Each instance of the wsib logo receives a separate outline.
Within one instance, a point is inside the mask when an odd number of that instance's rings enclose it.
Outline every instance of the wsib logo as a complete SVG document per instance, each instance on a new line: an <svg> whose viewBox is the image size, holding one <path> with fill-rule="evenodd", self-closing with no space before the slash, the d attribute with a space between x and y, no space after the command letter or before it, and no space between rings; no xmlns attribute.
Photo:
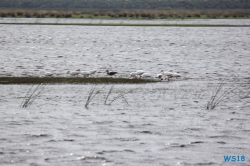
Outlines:
<svg viewBox="0 0 250 166"><path fill-rule="evenodd" d="M238 155L239 156L224 156L224 161L227 162L244 162L245 161L245 157L243 154L242 156Z"/></svg>

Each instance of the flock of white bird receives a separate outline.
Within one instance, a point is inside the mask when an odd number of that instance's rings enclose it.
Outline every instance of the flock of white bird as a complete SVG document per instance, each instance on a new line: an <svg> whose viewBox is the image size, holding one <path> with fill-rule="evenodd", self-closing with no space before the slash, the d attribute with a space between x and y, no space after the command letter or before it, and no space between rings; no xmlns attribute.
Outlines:
<svg viewBox="0 0 250 166"><path fill-rule="evenodd" d="M75 71L69 71L66 73L72 76L76 76L81 75L85 78L90 76L96 73L97 71L98 70L84 71L80 71L80 69L79 69Z"/></svg>
<svg viewBox="0 0 250 166"><path fill-rule="evenodd" d="M181 74L174 72L171 70L167 71L161 70L161 72L160 73L156 75L156 79L157 78L161 80L166 80L171 81L169 80L173 78L177 78L181 77ZM142 70L137 70L139 71L133 72L130 73L130 77L137 78L154 78L150 73L146 73L146 72Z"/></svg>
<svg viewBox="0 0 250 166"><path fill-rule="evenodd" d="M139 70L135 72L131 72L130 75L131 78L140 79L144 79L157 78L161 80L165 80L170 81L171 79L175 79L181 77L181 74L177 73L178 72L174 72L171 70L167 71L161 70L159 74L156 75L156 77L154 77L149 73L148 73L143 70ZM97 71L98 70L82 71L79 68L78 70L72 71L68 71L67 74L69 74L71 76L76 76L81 75L85 78L90 77L88 76L94 75ZM110 76L117 74L118 73L114 71L110 71L106 70L107 75L111 75ZM46 72L44 76L47 77L48 77L55 75L51 72Z"/></svg>

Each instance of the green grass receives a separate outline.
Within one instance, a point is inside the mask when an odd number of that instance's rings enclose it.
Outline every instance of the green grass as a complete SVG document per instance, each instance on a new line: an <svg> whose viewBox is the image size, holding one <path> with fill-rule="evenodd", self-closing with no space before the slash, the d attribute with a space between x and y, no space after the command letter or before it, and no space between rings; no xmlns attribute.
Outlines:
<svg viewBox="0 0 250 166"><path fill-rule="evenodd" d="M247 9L229 9L225 10L213 9L201 10L197 9L191 10L185 9L167 10L139 9L133 9L129 10L125 9L114 10L110 9L105 9L101 10L95 9L15 9L5 8L0 10L0 17L24 18L80 18L107 19L131 19L135 20L156 19L221 19L219 18L228 19L250 19L250 11Z"/></svg>
<svg viewBox="0 0 250 166"><path fill-rule="evenodd" d="M155 80L137 79L122 78L102 77L95 78L91 77L92 78L73 77L0 77L0 84L39 84L43 83L52 84L110 84L108 83L115 84L124 84L122 83L130 84L149 83L156 82Z"/></svg>

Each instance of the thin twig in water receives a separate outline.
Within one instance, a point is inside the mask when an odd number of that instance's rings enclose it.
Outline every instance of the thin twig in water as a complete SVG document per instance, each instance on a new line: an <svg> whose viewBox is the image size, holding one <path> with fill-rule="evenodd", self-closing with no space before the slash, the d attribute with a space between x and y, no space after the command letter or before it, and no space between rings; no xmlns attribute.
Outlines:
<svg viewBox="0 0 250 166"><path fill-rule="evenodd" d="M150 102L153 103L154 103L150 97L148 96L147 92L145 92L143 88L139 88L143 91L144 95L146 95Z"/></svg>
<svg viewBox="0 0 250 166"><path fill-rule="evenodd" d="M23 101L22 102L20 106L22 108L26 108L32 105L32 104L37 97L42 93L44 89L46 84L42 84L42 83L38 85L37 85L35 89L33 89L34 85L32 86L26 94Z"/></svg>
<svg viewBox="0 0 250 166"><path fill-rule="evenodd" d="M108 93L105 99L104 104L105 105L111 105L111 103L115 101L117 99L121 97L121 93L115 97L112 101L107 104L107 101L112 92L114 88L114 86L113 84L110 88Z"/></svg>
<svg viewBox="0 0 250 166"><path fill-rule="evenodd" d="M104 105L108 104L107 103L108 98L112 91L114 87L114 86L113 84L110 88L110 89L107 95L105 100Z"/></svg>
<svg viewBox="0 0 250 166"><path fill-rule="evenodd" d="M127 104L128 106L129 104L127 100L124 95L125 94L121 94L121 96ZM126 92L126 94L127 94L127 93Z"/></svg>
<svg viewBox="0 0 250 166"><path fill-rule="evenodd" d="M88 106L89 104L98 93L100 93L100 91L105 87L104 85L101 89L97 90L96 89L97 84L95 84L95 86L94 84L89 92L89 94L87 100L85 104L85 108L89 109L88 108Z"/></svg>
<svg viewBox="0 0 250 166"><path fill-rule="evenodd" d="M123 98L125 102L129 105L129 103L128 102L124 96L126 94L130 92L132 91L130 91L126 93L124 93L120 92L115 98L114 96L114 99L110 101L111 102L107 105L111 105L113 102L121 97Z"/></svg>

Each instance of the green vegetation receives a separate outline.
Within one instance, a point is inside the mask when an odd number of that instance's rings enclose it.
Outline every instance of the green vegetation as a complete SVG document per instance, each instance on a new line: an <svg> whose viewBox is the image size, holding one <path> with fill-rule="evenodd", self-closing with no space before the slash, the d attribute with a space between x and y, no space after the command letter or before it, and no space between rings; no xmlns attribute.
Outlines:
<svg viewBox="0 0 250 166"><path fill-rule="evenodd" d="M57 9L2 9L0 12L0 17L4 17L27 18L88 18L111 19L115 18L120 19L193 19L191 18L199 19L203 19L210 18L214 19L219 18L217 19L224 18L250 18L250 9L230 9L220 10L216 9L196 10L183 9L167 10L157 10L147 9L139 10L141 9L134 10L136 9L127 10L123 9L119 10L114 10L80 9L69 9L65 10Z"/></svg>
<svg viewBox="0 0 250 166"><path fill-rule="evenodd" d="M0 8L58 8L74 8L97 9L250 9L250 0L187 0L147 0L91 0L0 0Z"/></svg>
<svg viewBox="0 0 250 166"><path fill-rule="evenodd" d="M156 82L155 80L141 79L136 79L122 78L102 77L95 78L91 77L87 78L77 77L0 77L0 84L39 84L43 83L54 84L62 84L60 83L69 84L106 84L110 83L115 84L115 83L119 84L126 83L130 84L131 83L137 84L138 83L149 83Z"/></svg>

